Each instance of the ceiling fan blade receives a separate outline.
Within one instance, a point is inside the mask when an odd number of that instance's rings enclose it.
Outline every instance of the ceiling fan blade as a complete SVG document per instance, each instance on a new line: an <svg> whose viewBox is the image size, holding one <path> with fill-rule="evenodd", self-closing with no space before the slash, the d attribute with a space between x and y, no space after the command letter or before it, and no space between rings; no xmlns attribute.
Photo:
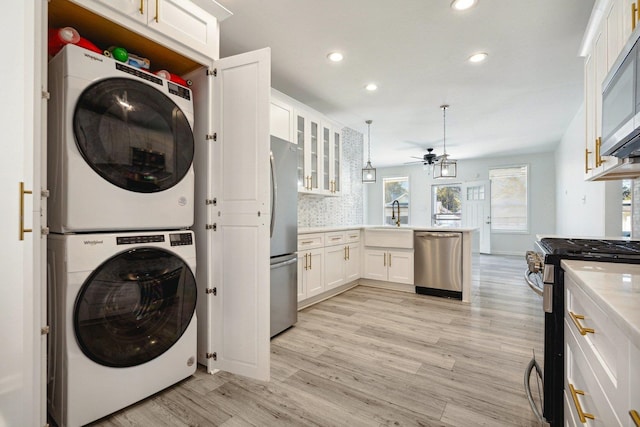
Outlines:
<svg viewBox="0 0 640 427"><path fill-rule="evenodd" d="M418 164L422 163L427 164L427 162L423 160L419 160L421 161L414 161L408 162L404 162L404 164Z"/></svg>
<svg viewBox="0 0 640 427"><path fill-rule="evenodd" d="M410 156L409 157L417 159L424 160L424 157Z"/></svg>

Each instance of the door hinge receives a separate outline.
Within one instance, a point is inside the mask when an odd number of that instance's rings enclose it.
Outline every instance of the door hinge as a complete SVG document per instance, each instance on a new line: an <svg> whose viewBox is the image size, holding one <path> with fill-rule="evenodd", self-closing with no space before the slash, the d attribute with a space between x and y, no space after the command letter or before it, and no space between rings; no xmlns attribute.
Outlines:
<svg viewBox="0 0 640 427"><path fill-rule="evenodd" d="M216 77L217 75L217 69L215 68L212 70L208 69L206 73L208 76L212 76Z"/></svg>
<svg viewBox="0 0 640 427"><path fill-rule="evenodd" d="M41 97L44 99L49 100L50 98L50 92L46 91L42 91L41 93Z"/></svg>
<svg viewBox="0 0 640 427"><path fill-rule="evenodd" d="M50 333L50 327L51 326L47 325L41 328L41 335L46 335Z"/></svg>
<svg viewBox="0 0 640 427"><path fill-rule="evenodd" d="M43 189L45 190L41 190L41 196L42 198L46 198L50 197L50 191L47 189Z"/></svg>
<svg viewBox="0 0 640 427"><path fill-rule="evenodd" d="M215 297L217 294L217 288L213 287L215 288L206 288L205 293L208 294L213 294Z"/></svg>
<svg viewBox="0 0 640 427"><path fill-rule="evenodd" d="M41 235L43 235L45 236L50 234L50 230L49 227L41 227Z"/></svg>
<svg viewBox="0 0 640 427"><path fill-rule="evenodd" d="M210 230L217 231L217 224L215 223L213 224L206 224L205 227L206 230Z"/></svg>
<svg viewBox="0 0 640 427"><path fill-rule="evenodd" d="M210 140L217 141L217 133L212 133L214 134L207 134L205 137L206 140Z"/></svg>
<svg viewBox="0 0 640 427"><path fill-rule="evenodd" d="M214 199L206 199L205 201L205 205L210 205L217 206L217 198L212 198Z"/></svg>
<svg viewBox="0 0 640 427"><path fill-rule="evenodd" d="M217 360L217 353L215 352L211 353L206 353L206 358L209 359Z"/></svg>

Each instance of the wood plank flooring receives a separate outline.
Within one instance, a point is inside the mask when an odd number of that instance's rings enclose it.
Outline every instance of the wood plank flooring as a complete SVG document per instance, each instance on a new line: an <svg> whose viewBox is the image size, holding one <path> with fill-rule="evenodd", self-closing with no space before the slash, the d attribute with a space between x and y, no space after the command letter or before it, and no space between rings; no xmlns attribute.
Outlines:
<svg viewBox="0 0 640 427"><path fill-rule="evenodd" d="M301 311L297 325L271 340L271 382L260 382L227 373L209 375L200 367L194 376L139 403L92 424L105 427L158 426L466 426L539 426L528 405L523 386L524 370L534 350L541 365L543 353L543 315L540 297L530 290L522 278L525 267L524 257L480 256L475 259L471 303L360 286Z"/></svg>

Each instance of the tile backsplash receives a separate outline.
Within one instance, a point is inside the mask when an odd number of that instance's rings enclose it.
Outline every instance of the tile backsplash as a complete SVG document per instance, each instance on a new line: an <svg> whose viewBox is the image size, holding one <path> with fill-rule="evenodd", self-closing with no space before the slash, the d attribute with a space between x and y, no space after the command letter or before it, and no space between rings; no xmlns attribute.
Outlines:
<svg viewBox="0 0 640 427"><path fill-rule="evenodd" d="M361 181L361 170L363 166L363 134L352 129L344 127L342 131L342 188L340 196L334 197L325 197L298 193L298 226L302 228L313 227L362 225L363 221L363 185Z"/></svg>

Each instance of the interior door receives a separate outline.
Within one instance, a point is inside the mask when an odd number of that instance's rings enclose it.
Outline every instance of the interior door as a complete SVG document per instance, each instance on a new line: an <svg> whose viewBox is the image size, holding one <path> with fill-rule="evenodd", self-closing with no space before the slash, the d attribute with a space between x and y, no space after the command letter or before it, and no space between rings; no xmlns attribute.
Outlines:
<svg viewBox="0 0 640 427"><path fill-rule="evenodd" d="M217 295L212 298L211 351L217 355L211 360L210 367L262 380L268 380L270 375L270 286L269 247L270 211L269 164L270 122L269 118L270 100L270 49L266 48L216 61L213 79L213 132L217 135L212 150L213 195L216 200L212 218L216 225L212 242L212 261L216 266L212 277L217 289Z"/></svg>
<svg viewBox="0 0 640 427"><path fill-rule="evenodd" d="M469 182L464 184L463 191L462 226L469 228L478 228L478 244L479 252L485 254L491 254L491 209L490 186L490 181L485 181Z"/></svg>
<svg viewBox="0 0 640 427"><path fill-rule="evenodd" d="M3 96L6 101L0 104L0 124L3 130L3 154L0 158L0 168L3 174L0 190L3 202L1 213L0 240L2 244L2 255L0 263L4 275L0 292L0 382L0 426L30 426L43 425L46 421L44 399L43 364L45 360L46 336L40 333L45 321L42 302L46 297L41 276L42 250L45 246L40 232L41 186L40 162L44 139L42 119L43 103L41 90L46 90L42 78L44 71L44 50L43 21L46 17L46 2L37 0L17 3L5 9L0 18L0 35L9 42L4 52L15 60L1 62L0 76L4 82ZM20 237L19 228L32 230ZM28 192L20 191L20 182Z"/></svg>

